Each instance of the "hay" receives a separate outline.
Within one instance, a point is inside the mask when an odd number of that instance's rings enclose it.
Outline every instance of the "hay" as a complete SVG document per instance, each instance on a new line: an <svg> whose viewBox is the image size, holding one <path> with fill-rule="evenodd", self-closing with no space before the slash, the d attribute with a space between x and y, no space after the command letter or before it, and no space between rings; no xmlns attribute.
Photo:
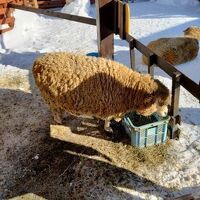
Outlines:
<svg viewBox="0 0 200 200"><path fill-rule="evenodd" d="M142 170L147 167L151 167L154 168L162 164L166 160L170 146L171 143L169 141L164 144L161 144L145 148L140 149L135 147L130 144L130 139L118 122L118 126L115 127L113 134L108 134L102 129L98 131L96 128L91 129L88 127L83 133L78 131L74 133L65 125L51 125L51 137L59 139L63 141L67 141L71 143L83 146L94 149L97 152L99 152L99 156L93 158L106 162L107 162L115 166L122 167L129 170L133 172L137 171L137 169ZM74 126L78 126L82 127L79 123Z"/></svg>
<svg viewBox="0 0 200 200"><path fill-rule="evenodd" d="M146 164L145 165L154 167L159 165L163 163L166 160L168 149L169 148L171 143L169 141L165 144L155 145L150 147L142 148L144 149L132 148L134 149L133 152L135 154L136 162L138 163L138 167L140 165Z"/></svg>
<svg viewBox="0 0 200 200"><path fill-rule="evenodd" d="M1 88L7 88L18 89L22 89L29 92L30 90L30 86L28 82L28 77L25 75L19 74L15 73L17 74L5 74L2 76L1 76L0 80L0 84Z"/></svg>
<svg viewBox="0 0 200 200"><path fill-rule="evenodd" d="M157 167L163 163L165 161L166 161L168 153L168 150L171 144L170 141L168 141L164 144L154 145L154 146L143 148L137 148L131 145L120 144L122 145L120 149L123 152L118 152L118 154L116 154L116 156L121 155L122 161L125 167L126 166L130 171L134 171L137 169L141 169L141 170L146 167L150 167L153 168ZM115 160L115 161L116 162L118 159ZM113 155L112 160L114 157ZM126 153L121 153L124 152Z"/></svg>

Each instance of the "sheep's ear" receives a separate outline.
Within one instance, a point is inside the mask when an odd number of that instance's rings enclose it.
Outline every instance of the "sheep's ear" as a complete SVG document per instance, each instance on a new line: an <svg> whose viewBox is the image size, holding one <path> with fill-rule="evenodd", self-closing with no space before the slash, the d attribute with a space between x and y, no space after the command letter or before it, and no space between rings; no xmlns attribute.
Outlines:
<svg viewBox="0 0 200 200"><path fill-rule="evenodd" d="M172 95L170 93L169 96L167 100L167 103L170 107L171 105L172 99Z"/></svg>
<svg viewBox="0 0 200 200"><path fill-rule="evenodd" d="M183 31L184 32L186 32L190 29L188 28Z"/></svg>
<svg viewBox="0 0 200 200"><path fill-rule="evenodd" d="M150 94L144 97L144 103L145 105L149 105L154 104L156 100L154 92L153 94Z"/></svg>
<svg viewBox="0 0 200 200"><path fill-rule="evenodd" d="M155 92L157 96L163 98L167 98L168 97L170 93L168 88L162 83L157 79L155 79L156 84L157 82L157 87Z"/></svg>

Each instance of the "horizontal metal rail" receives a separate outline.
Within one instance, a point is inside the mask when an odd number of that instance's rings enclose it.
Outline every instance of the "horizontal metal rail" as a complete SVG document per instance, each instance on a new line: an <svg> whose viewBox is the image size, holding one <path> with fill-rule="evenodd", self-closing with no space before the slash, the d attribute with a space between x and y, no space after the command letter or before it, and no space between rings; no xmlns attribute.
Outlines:
<svg viewBox="0 0 200 200"><path fill-rule="evenodd" d="M11 8L27 11L39 14L47 15L48 16L55 17L72 21L79 22L87 24L96 26L96 19L92 18L85 17L79 16L63 13L47 10L35 8L25 6L11 3L10 4L9 2L8 7Z"/></svg>
<svg viewBox="0 0 200 200"><path fill-rule="evenodd" d="M147 57L154 55L153 64L154 64L158 66L170 76L172 77L175 75L173 74L179 73L180 75L180 85L182 86L188 91L195 97L199 100L200 100L200 85L199 85L189 78L184 74L178 70L173 66L167 62L162 58L156 54L151 50L147 47L132 36L130 34L126 34L126 38L127 42L134 44L134 48L135 48Z"/></svg>

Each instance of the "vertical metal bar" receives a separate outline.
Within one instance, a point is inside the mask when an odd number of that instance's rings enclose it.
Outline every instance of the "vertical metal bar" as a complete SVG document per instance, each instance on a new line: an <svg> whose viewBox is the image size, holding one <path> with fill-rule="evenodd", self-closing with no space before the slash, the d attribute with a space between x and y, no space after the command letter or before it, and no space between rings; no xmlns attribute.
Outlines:
<svg viewBox="0 0 200 200"><path fill-rule="evenodd" d="M154 66L152 65L148 65L148 72L153 78L154 76Z"/></svg>
<svg viewBox="0 0 200 200"><path fill-rule="evenodd" d="M130 53L130 59L131 69L135 71L136 67L135 69L135 40L133 39L131 39L129 43Z"/></svg>
<svg viewBox="0 0 200 200"><path fill-rule="evenodd" d="M148 72L153 78L154 76L154 66L153 66L156 62L156 55L154 54L150 54L148 57Z"/></svg>
<svg viewBox="0 0 200 200"><path fill-rule="evenodd" d="M180 125L181 121L181 118L179 114L179 103L180 89L180 85L181 73L179 72L175 72L173 73L172 82L172 91L171 108L170 112L171 118L169 124L171 128L170 139L174 139L179 137L180 131L177 127L178 122Z"/></svg>

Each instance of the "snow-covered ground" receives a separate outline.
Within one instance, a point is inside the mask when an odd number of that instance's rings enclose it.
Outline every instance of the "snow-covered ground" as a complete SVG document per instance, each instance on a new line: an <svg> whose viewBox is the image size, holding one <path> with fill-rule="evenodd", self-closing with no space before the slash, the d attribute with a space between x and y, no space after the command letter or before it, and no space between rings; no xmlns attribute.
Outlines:
<svg viewBox="0 0 200 200"><path fill-rule="evenodd" d="M16 10L14 14L16 19L15 29L0 36L0 78L9 75L13 76L17 74L28 76L33 62L36 57L44 53L54 51L71 51L85 54L93 52L97 52L97 41L96 27L68 21ZM166 162L161 165L156 173L148 174L148 177L156 180L159 185L166 187L181 189L177 194L183 194L192 193L200 198L200 103L188 92L181 87L180 106L180 111L183 123L180 127L182 133L179 141L173 141L173 146L169 154L177 160L173 163ZM131 13L131 32L133 36L145 44L160 37L167 37L182 36L185 29L191 25L200 26L200 3L195 0L189 0L181 1L175 0L139 1L135 3L130 3ZM95 17L95 7L91 6L84 0L77 0L70 5L63 8L61 12L64 12L91 17ZM192 61L176 67L183 72L193 80L198 83L200 80L200 55ZM127 42L121 41L117 35L115 38L115 60L123 63L129 66L129 50ZM156 75L171 89L171 80L165 73L156 68ZM146 71L146 67L142 64L140 52L136 52L136 66L139 71ZM148 198L141 192L135 192L134 189L123 189L130 194L142 198ZM148 196L149 199L157 199L154 194Z"/></svg>

